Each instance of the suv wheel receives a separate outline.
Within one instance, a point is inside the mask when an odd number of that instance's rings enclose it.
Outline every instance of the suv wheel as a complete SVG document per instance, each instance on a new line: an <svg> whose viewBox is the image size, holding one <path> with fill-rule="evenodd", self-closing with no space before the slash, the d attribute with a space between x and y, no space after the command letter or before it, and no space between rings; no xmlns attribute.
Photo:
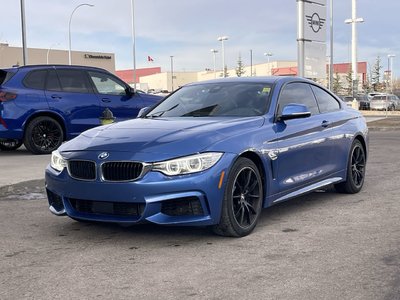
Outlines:
<svg viewBox="0 0 400 300"><path fill-rule="evenodd" d="M45 116L34 118L28 125L25 132L24 144L26 148L30 151L35 154L48 154L57 149L62 143L64 139L64 135L63 130L60 124L55 119Z"/></svg>

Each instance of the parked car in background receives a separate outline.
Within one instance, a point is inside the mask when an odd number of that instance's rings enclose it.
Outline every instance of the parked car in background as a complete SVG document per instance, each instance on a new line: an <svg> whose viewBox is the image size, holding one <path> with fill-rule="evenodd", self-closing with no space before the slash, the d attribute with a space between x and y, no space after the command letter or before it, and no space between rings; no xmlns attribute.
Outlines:
<svg viewBox="0 0 400 300"><path fill-rule="evenodd" d="M0 70L0 150L13 150L24 144L27 149L33 153L38 154L50 153L59 147L63 141L71 139L86 130L101 124L100 119L105 111L111 111L116 121L120 121L135 118L141 108L155 105L162 97L140 93L134 93L131 87L109 72L100 68L79 66L53 65L31 65L20 67Z"/></svg>
<svg viewBox="0 0 400 300"><path fill-rule="evenodd" d="M372 98L370 102L371 111L372 110L386 110L390 111L393 110L400 109L400 100L396 95L390 94L380 94L382 95L377 95Z"/></svg>
<svg viewBox="0 0 400 300"><path fill-rule="evenodd" d="M361 110L369 110L370 108L370 102L367 95L360 94L355 97L358 103L358 109ZM340 96L340 97L347 105L351 107L353 102L354 98L353 96Z"/></svg>
<svg viewBox="0 0 400 300"><path fill-rule="evenodd" d="M169 95L171 93L167 90L155 89L150 89L149 88L148 93L157 95L163 97L163 98Z"/></svg>
<svg viewBox="0 0 400 300"><path fill-rule="evenodd" d="M136 119L91 129L63 145L52 153L51 161L46 170L46 187L50 211L56 215L67 215L75 220L118 223L125 226L143 222L150 222L162 225L189 226L211 226L216 234L239 237L249 234L255 227L262 209L303 194L332 185L340 192L357 193L363 188L368 152L368 131L364 117L357 111L350 109L331 92L311 81L294 77L240 77L193 83L180 88L157 105Z"/></svg>

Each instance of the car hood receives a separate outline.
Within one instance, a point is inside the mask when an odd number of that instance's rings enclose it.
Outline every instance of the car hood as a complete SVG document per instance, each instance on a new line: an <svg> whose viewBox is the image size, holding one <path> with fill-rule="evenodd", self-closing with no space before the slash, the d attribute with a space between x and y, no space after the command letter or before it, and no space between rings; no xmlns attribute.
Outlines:
<svg viewBox="0 0 400 300"><path fill-rule="evenodd" d="M84 132L74 139L62 145L59 150L62 152L81 151L113 151L137 153L139 152L161 154L170 154L176 157L202 151L209 147L215 143L229 137L241 134L246 132L251 128L263 126L264 121L264 117L250 117L248 118L166 118L148 119L140 118L95 128Z"/></svg>

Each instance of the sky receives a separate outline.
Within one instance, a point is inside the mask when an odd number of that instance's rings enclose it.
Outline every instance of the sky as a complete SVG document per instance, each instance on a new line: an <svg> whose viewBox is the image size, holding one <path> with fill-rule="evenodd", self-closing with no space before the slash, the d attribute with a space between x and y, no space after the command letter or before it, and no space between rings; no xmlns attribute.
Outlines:
<svg viewBox="0 0 400 300"><path fill-rule="evenodd" d="M221 64L221 43L216 39L220 36L229 36L225 44L225 58L228 68L236 67L239 55L245 65L250 65L250 49L253 54L253 64L263 63L267 61L266 52L273 53L271 60L297 60L297 4L295 0L134 0L135 13L136 61L138 68L160 66L164 72L170 70L170 56L173 56L174 71L199 71L213 68L213 55L209 49L220 50L216 55L217 67ZM115 53L116 69L133 69L132 17L131 0L25 0L26 32L27 46L31 48L60 49L68 50L68 25L71 14L75 7L83 3L93 3L95 7L81 6L73 15L71 26L72 50L107 52ZM400 8L400 0L357 0L357 17L362 17L365 22L357 25L358 39L358 60L368 62L370 68L380 55L384 71L388 68L388 54L394 54L393 65L394 74L400 75L400 23L398 19ZM351 26L344 23L345 19L351 18L351 0L333 0L334 56L334 63L347 62L351 61ZM20 0L0 0L2 15L0 19L0 43L7 43L11 46L22 46ZM329 54L329 30L327 25L327 56ZM147 60L148 55L155 59L151 64ZM328 17L326 25L329 24L329 12Z"/></svg>

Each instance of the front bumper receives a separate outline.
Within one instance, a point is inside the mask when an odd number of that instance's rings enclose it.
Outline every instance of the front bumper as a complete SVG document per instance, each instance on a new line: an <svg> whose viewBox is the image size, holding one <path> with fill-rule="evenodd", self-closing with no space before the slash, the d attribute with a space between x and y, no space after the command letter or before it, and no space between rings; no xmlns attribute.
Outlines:
<svg viewBox="0 0 400 300"><path fill-rule="evenodd" d="M60 174L49 166L46 169L45 179L50 211L57 215L66 215L75 219L117 223L128 225L143 222L150 222L158 224L201 226L215 224L219 222L226 181L229 169L236 156L233 154L225 153L215 166L205 171L193 174L173 177L166 176L158 172L149 172L142 178L136 181L128 182L105 182L100 179L93 181L84 181L71 178L65 168Z"/></svg>

